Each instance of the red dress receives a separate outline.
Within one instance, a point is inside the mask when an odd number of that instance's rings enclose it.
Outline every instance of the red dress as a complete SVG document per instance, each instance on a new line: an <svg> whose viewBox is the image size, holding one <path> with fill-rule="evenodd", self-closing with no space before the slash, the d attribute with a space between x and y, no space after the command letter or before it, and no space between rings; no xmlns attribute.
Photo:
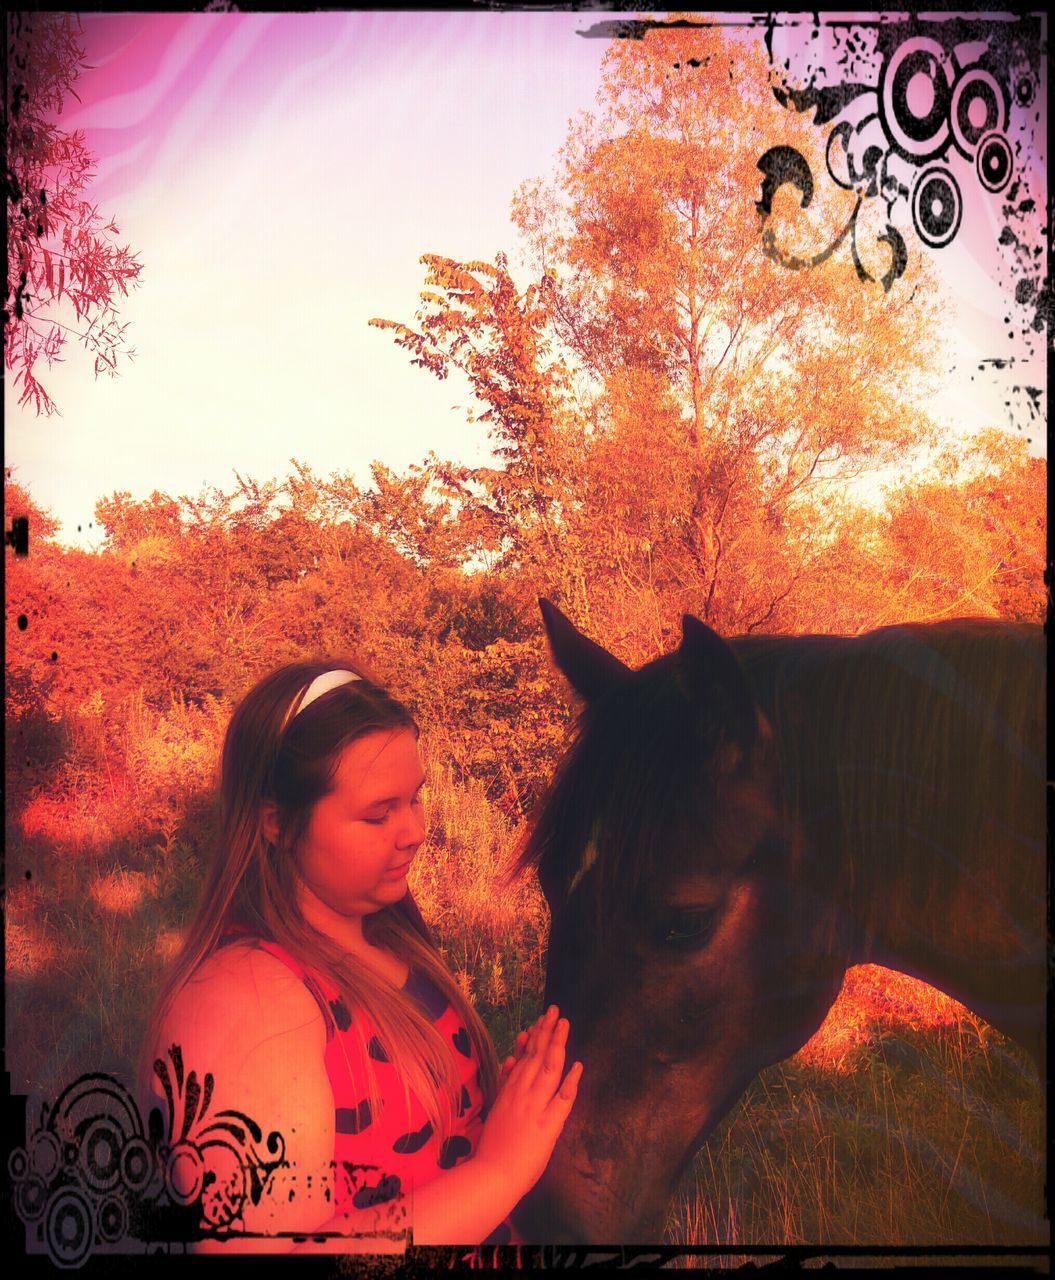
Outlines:
<svg viewBox="0 0 1055 1280"><path fill-rule="evenodd" d="M404 1090L364 1012L351 1013L337 989L318 974L308 972L280 945L231 928L220 942L249 941L276 958L300 978L322 1012L326 1030L325 1063L335 1102L334 1178L336 1207L375 1208L390 1205L392 1210L379 1214L378 1230L396 1225L399 1197L474 1155L484 1120L480 1064L465 1025L440 989L423 973L411 968L403 989L451 1043L460 1078L460 1093L451 1131L442 1144L417 1096L411 1091L408 1106ZM507 1218L481 1243L490 1244L523 1243ZM363 1052L364 1041L375 1073L380 1106L376 1111L371 1107ZM355 1023L362 1028L362 1042L356 1032Z"/></svg>

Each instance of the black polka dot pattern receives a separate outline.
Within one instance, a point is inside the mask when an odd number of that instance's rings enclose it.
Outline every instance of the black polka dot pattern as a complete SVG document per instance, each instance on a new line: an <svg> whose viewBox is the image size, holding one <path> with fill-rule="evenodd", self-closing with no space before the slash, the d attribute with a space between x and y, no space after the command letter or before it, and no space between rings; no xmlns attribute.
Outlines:
<svg viewBox="0 0 1055 1280"><path fill-rule="evenodd" d="M453 1168L459 1159L466 1157L471 1153L472 1147L470 1142L463 1136L455 1135L445 1141L442 1146L438 1160L438 1164L441 1169L446 1170Z"/></svg>
<svg viewBox="0 0 1055 1280"><path fill-rule="evenodd" d="M448 1002L443 993L427 975L412 969L402 990L415 1001L432 1021L437 1021L448 1007Z"/></svg>
<svg viewBox="0 0 1055 1280"><path fill-rule="evenodd" d="M342 997L339 996L329 1002L336 1026L342 1032L348 1031L351 1026L352 1020L350 1012Z"/></svg>
<svg viewBox="0 0 1055 1280"><path fill-rule="evenodd" d="M484 1120L481 1064L467 1029L436 983L411 967L403 991L431 1022L451 1048L454 1077L454 1111L449 1128L437 1136L423 1103L414 1091L407 1093L386 1048L367 1014L349 1005L325 975L304 968L277 944L265 939L253 940L300 977L320 1008L328 1032L323 1059L334 1097L334 1167L345 1171L342 1183L334 1188L334 1205L350 1204L359 1209L384 1205L473 1156ZM490 1238L496 1244L518 1239L517 1231L503 1224ZM369 1101L376 1087L377 1103Z"/></svg>
<svg viewBox="0 0 1055 1280"><path fill-rule="evenodd" d="M369 1098L363 1098L355 1108L342 1107L338 1106L335 1112L335 1124L336 1132L340 1134L361 1134L373 1121L372 1109Z"/></svg>
<svg viewBox="0 0 1055 1280"><path fill-rule="evenodd" d="M393 1143L392 1150L399 1154L412 1154L420 1150L426 1143L432 1135L433 1129L432 1123L427 1121L421 1129L403 1134Z"/></svg>
<svg viewBox="0 0 1055 1280"><path fill-rule="evenodd" d="M398 1175L388 1175L382 1177L376 1185L360 1188L353 1197L352 1202L355 1207L361 1209L370 1208L387 1202L397 1197L401 1190L401 1180Z"/></svg>

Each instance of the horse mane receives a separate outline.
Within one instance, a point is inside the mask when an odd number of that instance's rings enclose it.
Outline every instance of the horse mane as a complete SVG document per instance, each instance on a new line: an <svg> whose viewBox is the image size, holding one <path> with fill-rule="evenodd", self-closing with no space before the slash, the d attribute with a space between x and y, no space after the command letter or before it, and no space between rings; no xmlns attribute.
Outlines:
<svg viewBox="0 0 1055 1280"><path fill-rule="evenodd" d="M1044 665L1039 627L971 619L935 624L886 627L859 637L754 635L730 640L764 715L773 727L780 760L787 831L801 821L813 840L806 851L793 846L792 877L800 873L803 857L843 903L853 902L864 938L871 939L889 906L893 887L918 907L941 913L965 852L976 848L996 795L1017 795L1045 773L1042 726ZM534 866L551 902L563 902L588 868L592 900L600 918L621 905L635 904L651 886L706 847L721 797L721 782L739 760L716 706L688 698L675 653L647 664L581 713L514 868L514 874ZM1026 849L1022 868L995 866L996 859L966 869L986 891L1001 889L1006 902L1008 878L1027 886ZM950 863L947 876L935 875L935 857Z"/></svg>
<svg viewBox="0 0 1055 1280"><path fill-rule="evenodd" d="M944 920L954 888L969 882L978 901L1026 901L1031 883L1042 891L1043 862L1021 841L1008 844L1019 861L1011 866L988 850L971 860L982 831L1019 796L1043 806L1043 755L1044 661L1040 627L985 619L958 619L941 623L892 625L852 639L834 636L750 636L732 642L763 712L773 726L780 755L787 823L804 822L814 839L810 855L821 862L817 872L844 904L852 903L866 951L894 900ZM1027 821L1024 830L1043 827Z"/></svg>
<svg viewBox="0 0 1055 1280"><path fill-rule="evenodd" d="M716 703L691 696L676 654L669 654L631 673L606 695L583 708L574 724L568 748L536 810L536 817L513 870L514 875L534 866L551 901L563 901L587 869L594 907L602 917L634 901L674 865L691 863L686 856L713 823L724 777L735 771L746 753Z"/></svg>

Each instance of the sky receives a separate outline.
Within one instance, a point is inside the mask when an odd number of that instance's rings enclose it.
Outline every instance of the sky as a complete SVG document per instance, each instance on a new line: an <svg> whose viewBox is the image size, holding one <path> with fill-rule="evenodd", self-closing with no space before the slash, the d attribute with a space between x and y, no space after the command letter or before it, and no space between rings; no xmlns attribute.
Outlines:
<svg viewBox="0 0 1055 1280"><path fill-rule="evenodd" d="M143 262L142 285L119 304L136 360L119 362L120 377L94 379L90 359L74 340L44 381L62 416L39 417L5 387L5 463L38 503L61 519L60 537L71 545L98 546L95 501L116 491L198 495L206 486L232 491L236 474L261 481L286 477L294 456L322 475L348 471L365 484L372 459L402 471L431 451L472 464L488 457L484 428L467 425L464 387L417 370L388 334L367 325L374 315L412 323L424 277L421 253L490 261L502 249L518 261L509 203L521 181L552 175L571 118L594 107L607 40L581 34L610 15L594 12L522 12L479 9L461 12L83 14L87 68L57 123L83 132L97 163L89 195ZM1024 239L1027 220L980 186L973 164L955 152L947 161L962 191L961 225L950 245L927 250L913 234L908 204L901 208L909 253L933 252L942 290L945 368L931 412L966 433L991 424L1022 433L1041 454L1047 433L1022 387L1045 385L1043 338L1021 328L1033 313L1014 296L1022 278L999 236L1010 225ZM806 14L773 35L775 52L794 74L814 73L818 84L877 75L878 63L851 65L838 21L862 15L829 15L815 37ZM1017 104L1021 68L1008 70L1012 117L999 122L1041 212L1045 208L1045 73L1027 107ZM925 117L928 89L916 77L906 101ZM738 38L762 42L763 28L737 27ZM965 70L946 61L949 81L960 85ZM847 257L847 287L860 287ZM976 102L974 120L993 124ZM760 193L744 192L745 213Z"/></svg>

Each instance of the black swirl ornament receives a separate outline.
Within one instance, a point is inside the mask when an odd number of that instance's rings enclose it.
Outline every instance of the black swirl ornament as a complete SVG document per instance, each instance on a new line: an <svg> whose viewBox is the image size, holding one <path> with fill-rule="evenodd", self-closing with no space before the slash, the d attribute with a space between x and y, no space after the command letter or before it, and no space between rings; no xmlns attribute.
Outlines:
<svg viewBox="0 0 1055 1280"><path fill-rule="evenodd" d="M755 203L764 223L772 213L772 197L782 184L788 182L801 192L800 207L807 208L813 195L813 181L808 162L792 147L771 148L757 163L764 176L761 199ZM761 251L784 268L799 270L815 267L830 259L845 241L849 241L853 263L859 279L870 282L876 279L865 267L861 257L857 236L857 222L863 198L860 194L845 224L833 240L808 259L781 249L772 227L762 226ZM904 241L898 230L889 223L876 239L887 246L891 263L880 280L886 292L906 269L907 257Z"/></svg>
<svg viewBox="0 0 1055 1280"><path fill-rule="evenodd" d="M160 1093L166 1100L167 1117L155 1107L146 1126L130 1093L117 1079L103 1074L84 1075L62 1092L54 1104L41 1103L37 1125L27 1124L26 1144L11 1151L6 1162L15 1210L26 1229L27 1252L46 1252L58 1268L80 1267L93 1252L148 1252L161 1241L189 1241L236 1230L247 1203L259 1204L275 1170L284 1163L285 1143L279 1132L265 1134L252 1118L236 1110L211 1111L213 1083L209 1073L200 1082L193 1071L185 1075L179 1047L172 1045L167 1059L155 1063Z"/></svg>
<svg viewBox="0 0 1055 1280"><path fill-rule="evenodd" d="M842 229L826 244L792 250L788 243L796 222L791 204L781 205L781 218L789 228L775 225L774 194L786 182L799 191L801 209L822 191L805 157L792 146L772 146L758 161L763 177L759 209L761 251L787 269L814 268L848 245L860 280L879 280L887 291L906 271L909 254L899 227L910 221L920 242L936 251L955 240L963 220L965 183L970 180L986 196L1002 193L1028 174L1017 166L1022 144L1011 139L1025 126L1011 114L1036 104L1042 33L1036 14L1008 20L1001 17L953 15L936 20L914 16L875 23L832 23L826 35L839 54L831 66L820 66L801 35L789 34L782 61L774 45L779 29L803 24L768 22L766 40L777 101L798 113L813 112L813 124L830 126L824 153L828 175L834 185L858 198ZM885 244L890 266L882 275L863 266ZM886 219L863 216L864 203L881 199L886 207ZM842 83L831 76L836 65L846 71ZM864 255L866 237L874 244Z"/></svg>

